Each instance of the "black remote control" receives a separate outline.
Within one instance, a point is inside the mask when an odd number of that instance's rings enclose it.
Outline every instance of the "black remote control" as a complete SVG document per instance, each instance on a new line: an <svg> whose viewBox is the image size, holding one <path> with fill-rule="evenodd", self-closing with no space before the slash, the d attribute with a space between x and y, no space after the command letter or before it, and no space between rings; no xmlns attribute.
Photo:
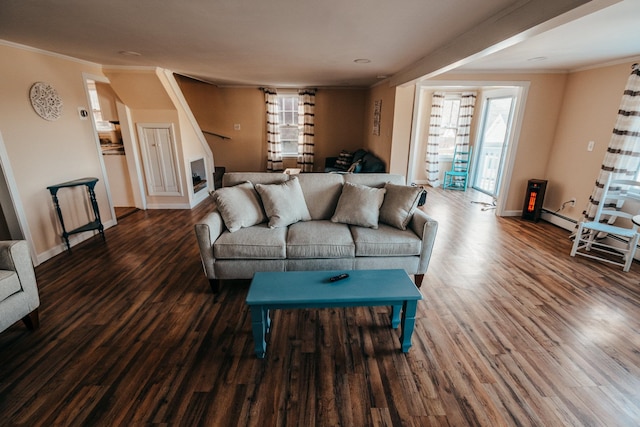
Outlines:
<svg viewBox="0 0 640 427"><path fill-rule="evenodd" d="M345 279L349 277L349 275L345 273L339 275L331 277L329 280L332 282L333 282Z"/></svg>

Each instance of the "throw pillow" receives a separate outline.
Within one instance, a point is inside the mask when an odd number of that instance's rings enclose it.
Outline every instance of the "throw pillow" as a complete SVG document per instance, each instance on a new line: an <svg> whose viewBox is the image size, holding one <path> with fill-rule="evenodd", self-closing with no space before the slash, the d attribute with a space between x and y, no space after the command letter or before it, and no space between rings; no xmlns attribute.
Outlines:
<svg viewBox="0 0 640 427"><path fill-rule="evenodd" d="M344 223L377 229L378 227L379 210L382 204L386 190L383 188L374 188L362 185L346 182L343 186L342 192L340 197L334 214L331 219L332 222Z"/></svg>
<svg viewBox="0 0 640 427"><path fill-rule="evenodd" d="M311 219L302 190L297 177L291 179L279 184L256 184L256 189L262 200L264 209L269 219L268 225L270 228L285 227L299 221L307 221Z"/></svg>
<svg viewBox="0 0 640 427"><path fill-rule="evenodd" d="M339 155L337 161L336 159L335 168L340 170L343 171L347 171L352 163L353 154L352 153L345 150L342 150Z"/></svg>
<svg viewBox="0 0 640 427"><path fill-rule="evenodd" d="M231 232L236 231L243 227L249 227L266 221L266 217L259 197L252 183L250 181L230 187L224 187L215 191L212 195L226 227Z"/></svg>
<svg viewBox="0 0 640 427"><path fill-rule="evenodd" d="M410 220L412 215L418 204L422 192L421 187L397 185L387 183L385 186L386 191L383 203L380 209L380 221L402 230L405 230Z"/></svg>

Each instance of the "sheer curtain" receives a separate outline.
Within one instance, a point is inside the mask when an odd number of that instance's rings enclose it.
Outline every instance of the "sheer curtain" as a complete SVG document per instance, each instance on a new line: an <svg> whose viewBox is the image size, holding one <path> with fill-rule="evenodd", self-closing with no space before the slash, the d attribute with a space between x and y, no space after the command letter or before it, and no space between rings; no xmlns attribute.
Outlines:
<svg viewBox="0 0 640 427"><path fill-rule="evenodd" d="M299 121L303 128L298 145L297 167L303 172L312 172L314 164L314 121L315 99L315 89L299 90Z"/></svg>
<svg viewBox="0 0 640 427"><path fill-rule="evenodd" d="M640 69L638 64L634 64L623 94L616 121L607 151L587 207L582 213L587 221L593 219L602 195L604 185L609 175L613 174L615 179L634 179L640 165Z"/></svg>
<svg viewBox="0 0 640 427"><path fill-rule="evenodd" d="M427 184L433 187L437 187L440 185L439 174L439 161L438 156L442 118L442 113L445 96L444 92L437 91L433 93L428 136L425 163L425 169L427 173Z"/></svg>
<svg viewBox="0 0 640 427"><path fill-rule="evenodd" d="M279 114L278 107L277 92L275 89L263 88L265 96L266 110L267 142L268 147L267 156L267 171L283 171L282 150L279 128Z"/></svg>

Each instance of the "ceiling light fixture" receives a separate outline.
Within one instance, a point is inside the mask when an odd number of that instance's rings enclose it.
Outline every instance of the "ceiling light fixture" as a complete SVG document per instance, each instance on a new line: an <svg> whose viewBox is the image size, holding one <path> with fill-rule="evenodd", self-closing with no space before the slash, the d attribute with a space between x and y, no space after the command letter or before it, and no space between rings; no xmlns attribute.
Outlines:
<svg viewBox="0 0 640 427"><path fill-rule="evenodd" d="M362 58L358 59L355 59L353 62L360 64L364 64L372 62L371 61L370 59Z"/></svg>

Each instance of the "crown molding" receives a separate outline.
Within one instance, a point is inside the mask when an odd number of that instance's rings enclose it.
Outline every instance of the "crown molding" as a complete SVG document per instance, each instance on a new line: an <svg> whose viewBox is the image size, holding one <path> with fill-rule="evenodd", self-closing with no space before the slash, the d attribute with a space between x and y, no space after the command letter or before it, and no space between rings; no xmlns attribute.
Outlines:
<svg viewBox="0 0 640 427"><path fill-rule="evenodd" d="M1 45L18 49L31 52L45 55L81 64L98 68L102 67L102 64L97 63L77 58L70 56L57 53L17 43L2 39L0 39L0 45Z"/></svg>

